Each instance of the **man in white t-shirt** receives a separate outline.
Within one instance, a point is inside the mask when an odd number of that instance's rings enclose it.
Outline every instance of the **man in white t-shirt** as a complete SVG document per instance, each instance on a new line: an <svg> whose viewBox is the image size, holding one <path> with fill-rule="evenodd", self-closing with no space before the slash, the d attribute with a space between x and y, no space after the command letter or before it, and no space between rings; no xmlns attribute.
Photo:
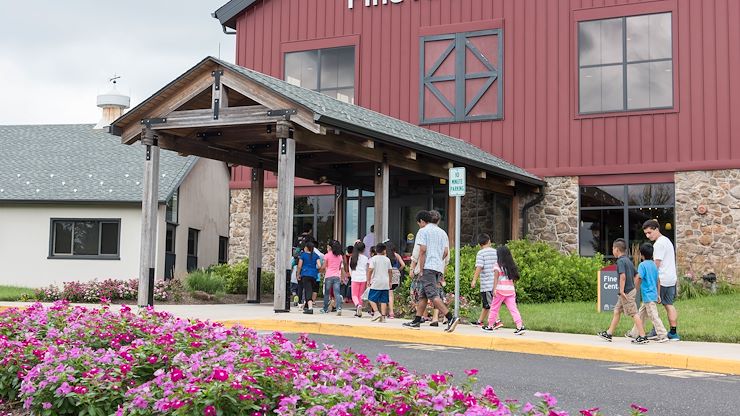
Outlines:
<svg viewBox="0 0 740 416"><path fill-rule="evenodd" d="M670 240L660 233L660 226L657 220L651 219L643 223L643 230L647 238L653 242L653 258L658 270L659 274L658 278L660 287L658 297L658 304L662 303L667 313L670 326L670 330L667 336L670 341L679 341L680 338L677 332L677 311L673 304L676 296L677 273L676 268L674 247Z"/></svg>

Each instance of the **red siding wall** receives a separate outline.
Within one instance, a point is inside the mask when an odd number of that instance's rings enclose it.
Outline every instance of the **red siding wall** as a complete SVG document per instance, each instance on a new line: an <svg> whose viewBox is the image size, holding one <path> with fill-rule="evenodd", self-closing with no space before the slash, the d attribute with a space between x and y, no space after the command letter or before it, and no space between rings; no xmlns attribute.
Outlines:
<svg viewBox="0 0 740 416"><path fill-rule="evenodd" d="M346 0L260 0L237 20L237 63L282 78L283 52L289 42L311 41L312 48L335 46L337 36L356 40L357 57L356 104L414 123L419 122L419 29L426 27L502 18L504 38L504 120L431 125L426 127L464 140L542 176L611 174L635 172L662 172L740 167L740 78L731 76L730 68L740 68L740 1L728 0L405 0L401 3L366 7L363 0L356 0L354 9L348 9ZM669 111L582 117L577 116L576 22L584 16L641 14L658 10L673 11L674 43L675 109Z"/></svg>

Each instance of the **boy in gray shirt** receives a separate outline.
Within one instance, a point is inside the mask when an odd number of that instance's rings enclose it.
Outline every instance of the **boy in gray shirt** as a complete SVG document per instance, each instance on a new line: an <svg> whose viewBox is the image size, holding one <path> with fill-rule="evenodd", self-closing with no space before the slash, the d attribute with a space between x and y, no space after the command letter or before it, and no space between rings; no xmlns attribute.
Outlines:
<svg viewBox="0 0 740 416"><path fill-rule="evenodd" d="M619 322L622 313L632 318L639 334L640 335L631 341L636 344L648 344L643 325L639 316L636 301L636 292L634 278L637 273L632 262L626 254L626 243L624 239L620 238L614 241L612 249L613 255L618 258L617 263L617 271L619 275L619 298L615 306L612 320L608 329L596 334L605 340L611 342L613 334Z"/></svg>

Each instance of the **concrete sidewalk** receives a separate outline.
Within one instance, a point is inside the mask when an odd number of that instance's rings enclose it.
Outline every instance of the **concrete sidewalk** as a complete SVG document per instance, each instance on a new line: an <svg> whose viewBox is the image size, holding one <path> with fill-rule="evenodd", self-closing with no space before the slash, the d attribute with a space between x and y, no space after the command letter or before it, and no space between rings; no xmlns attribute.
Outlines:
<svg viewBox="0 0 740 416"><path fill-rule="evenodd" d="M461 347L605 361L657 366L740 375L740 344L734 344L685 341L634 345L626 338L616 337L612 343L603 341L595 335L585 335L530 331L521 336L513 335L513 329L502 328L493 332L484 332L477 326L459 324L454 333L443 332L444 324L436 328L423 324L421 330L413 330L402 327L403 319L391 319L384 323L371 322L367 314L362 318L353 317L354 309L345 309L343 317L335 313L321 314L318 307L313 315L307 315L295 308L289 313L274 313L272 304L251 305L243 304L227 305L158 305L156 309L165 310L178 317L217 321L229 325L238 324L258 330L316 334ZM28 303L0 302L0 310L11 306L23 307Z"/></svg>

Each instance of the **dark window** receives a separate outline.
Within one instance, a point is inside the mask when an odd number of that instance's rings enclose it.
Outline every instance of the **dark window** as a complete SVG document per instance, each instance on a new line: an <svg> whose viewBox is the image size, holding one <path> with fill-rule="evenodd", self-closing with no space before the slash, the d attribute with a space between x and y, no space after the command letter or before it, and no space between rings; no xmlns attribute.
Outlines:
<svg viewBox="0 0 740 416"><path fill-rule="evenodd" d="M579 95L579 112L583 114L622 111L673 108L672 13L654 14L578 22Z"/></svg>
<svg viewBox="0 0 740 416"><path fill-rule="evenodd" d="M285 53L285 80L292 84L320 92L344 102L354 103L355 69L355 61L354 46Z"/></svg>
<svg viewBox="0 0 740 416"><path fill-rule="evenodd" d="M584 256L591 256L598 252L611 257L611 243L618 238L624 238L630 248L648 241L642 230L642 224L649 219L657 219L661 226L661 232L674 242L675 205L674 184L670 183L648 184L605 186L585 186L580 188L580 228L579 232L580 254Z"/></svg>
<svg viewBox="0 0 740 416"><path fill-rule="evenodd" d="M187 271L189 272L198 268L198 250L199 230L188 228L188 239L187 262Z"/></svg>
<svg viewBox="0 0 740 416"><path fill-rule="evenodd" d="M319 196L308 196L296 197L294 200L294 222L293 226L294 244L297 245L297 239L306 227L310 224L312 232L312 236L318 240L321 244L323 252L323 247L328 240L333 238L334 231L335 199L334 195L323 195Z"/></svg>
<svg viewBox="0 0 740 416"><path fill-rule="evenodd" d="M507 243L511 238L512 198L507 195L482 190L472 189L467 191L462 201L461 226L461 244L478 245L478 236L483 233L488 234L495 246Z"/></svg>
<svg viewBox="0 0 740 416"><path fill-rule="evenodd" d="M421 37L420 54L421 69L420 102L420 123L458 122L472 120L502 119L503 115L503 90L502 86L503 50L503 35L501 29L462 33Z"/></svg>
<svg viewBox="0 0 740 416"><path fill-rule="evenodd" d="M219 251L218 260L219 264L224 264L228 262L228 247L229 239L226 237L220 236L219 239Z"/></svg>
<svg viewBox="0 0 740 416"><path fill-rule="evenodd" d="M120 235L120 219L100 220L53 219L51 225L50 258L100 258L117 259L119 255Z"/></svg>
<svg viewBox="0 0 740 416"><path fill-rule="evenodd" d="M164 277L168 280L174 278L174 272L176 261L176 225L171 223L167 223L166 228L165 251L165 268Z"/></svg>
<svg viewBox="0 0 740 416"><path fill-rule="evenodd" d="M178 202L179 194L179 187L172 196L167 200L166 205L166 221L169 223L178 224L178 210L179 206Z"/></svg>

